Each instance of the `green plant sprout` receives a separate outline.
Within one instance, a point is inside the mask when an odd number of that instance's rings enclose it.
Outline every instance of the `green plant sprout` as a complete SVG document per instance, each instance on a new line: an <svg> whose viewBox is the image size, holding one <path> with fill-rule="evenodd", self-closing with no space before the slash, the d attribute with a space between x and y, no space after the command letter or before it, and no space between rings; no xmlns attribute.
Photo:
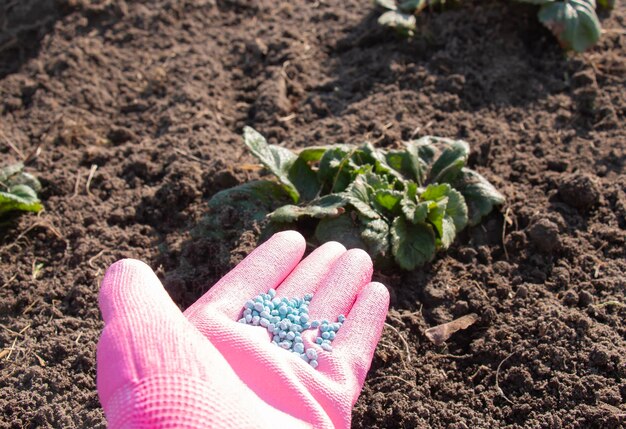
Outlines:
<svg viewBox="0 0 626 429"><path fill-rule="evenodd" d="M429 136L408 142L404 150L385 150L376 148L369 143L358 146L344 144L306 148L297 154L280 146L268 144L265 138L251 127L244 127L244 144L277 179L282 192L293 204L282 205L266 216L270 222L282 226L292 225L303 218L316 222L315 237L319 242L338 241L347 247L364 249L379 263L394 261L403 269L411 270L433 259L437 250L449 248L458 233L468 225L474 226L496 206L503 204L505 198L480 174L466 167L470 149L467 142ZM237 195L238 188L259 189L259 200L263 199L271 181L262 180L248 183L217 194L214 198L222 199L228 194Z"/></svg>
<svg viewBox="0 0 626 429"><path fill-rule="evenodd" d="M41 190L41 183L31 174L24 172L24 163L16 163L0 168L0 219L14 212L37 212L41 211L43 207L37 196L37 192Z"/></svg>
<svg viewBox="0 0 626 429"><path fill-rule="evenodd" d="M596 0L515 0L515 1L534 4L540 6L538 13L538 18L554 35L564 49L582 52L595 44L599 39L602 32L602 28L596 13ZM397 2L393 0L375 0L374 3L379 7L385 10L378 20L379 24L393 28L404 36L413 36L416 28L416 16L427 7L431 7L445 3L445 0L409 0ZM612 9L614 5L614 0L598 0L599 6L608 9Z"/></svg>

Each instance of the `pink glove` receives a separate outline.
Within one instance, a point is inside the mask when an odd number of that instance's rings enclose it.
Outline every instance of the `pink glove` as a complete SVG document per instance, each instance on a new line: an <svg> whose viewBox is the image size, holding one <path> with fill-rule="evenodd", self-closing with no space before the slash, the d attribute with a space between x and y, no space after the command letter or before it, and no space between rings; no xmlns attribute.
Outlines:
<svg viewBox="0 0 626 429"><path fill-rule="evenodd" d="M110 428L249 428L350 427L352 408L359 395L384 323L388 306L388 291L379 283L370 283L373 266L368 255L360 250L348 250L336 242L326 243L301 262L306 243L300 234L289 231L277 234L254 251L183 314L179 311L148 266L136 260L122 260L111 266L105 275L100 292L100 307L106 324L98 346L97 364L97 381L98 391ZM328 353L315 344L316 330L308 330L303 335L305 346L315 348L319 356L316 370L297 356L271 343L269 334L265 328L238 323L245 300L275 288L279 297L302 297L308 293L315 293L309 308L311 318L335 320L339 314L346 314L347 318L333 342L333 351Z"/></svg>

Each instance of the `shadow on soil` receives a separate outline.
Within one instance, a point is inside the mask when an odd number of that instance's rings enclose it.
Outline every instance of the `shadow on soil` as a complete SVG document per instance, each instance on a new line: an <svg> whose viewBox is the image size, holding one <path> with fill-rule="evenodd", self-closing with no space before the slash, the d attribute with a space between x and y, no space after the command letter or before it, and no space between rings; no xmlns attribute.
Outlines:
<svg viewBox="0 0 626 429"><path fill-rule="evenodd" d="M26 61L37 56L44 36L54 27L55 22L65 14L64 9L59 7L59 1L51 0L35 1L37 0L13 1L4 1L0 8L0 79L17 71Z"/></svg>
<svg viewBox="0 0 626 429"><path fill-rule="evenodd" d="M330 74L336 77L334 81L313 88L311 96L321 98L332 115L340 115L353 104L364 99L377 88L387 85L391 89L418 91L426 95L449 94L458 100L452 109L475 111L492 106L521 106L568 89L567 75L569 62L551 35L536 19L536 8L528 5L512 4L490 1L449 7L443 11L427 11L418 17L417 35L412 39L405 39L376 23L380 12L372 12L360 23L348 31L347 35L336 43L334 50L335 61Z"/></svg>

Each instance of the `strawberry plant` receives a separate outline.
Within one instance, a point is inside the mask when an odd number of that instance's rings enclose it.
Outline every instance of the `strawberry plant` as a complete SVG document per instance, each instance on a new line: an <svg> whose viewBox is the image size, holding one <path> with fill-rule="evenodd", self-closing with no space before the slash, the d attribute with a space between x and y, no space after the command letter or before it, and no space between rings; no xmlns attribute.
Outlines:
<svg viewBox="0 0 626 429"><path fill-rule="evenodd" d="M39 212L43 208L37 194L41 187L39 181L32 175L23 171L25 166L21 163L16 163L0 168L0 218L15 212Z"/></svg>
<svg viewBox="0 0 626 429"><path fill-rule="evenodd" d="M580 52L584 51L595 44L599 39L602 31L600 23L596 14L596 0L514 0L517 1L539 5L538 19L552 32L564 49ZM412 36L416 28L416 15L426 8L445 3L445 0L409 0L397 2L393 0L375 0L375 4L386 11L378 19L379 24L393 28L401 34L407 36ZM611 9L614 4L614 0L598 0L600 7Z"/></svg>
<svg viewBox="0 0 626 429"><path fill-rule="evenodd" d="M504 197L480 174L466 167L470 146L464 141L428 136L407 143L403 150L382 150L368 143L358 146L342 144L330 146L306 148L297 154L283 147L268 144L263 136L247 126L244 130L244 144L277 179L284 195L291 202L277 208L266 216L270 223L282 226L291 225L304 219L314 220L316 238L320 243L333 240L338 241L350 248L357 247L368 251L375 261L382 263L393 260L402 268L410 270L433 259L437 250L448 248L459 232L469 225L474 226L496 206L504 203ZM238 188L245 187L249 190L266 188L268 180L245 184L218 194L213 198L222 199L228 194L236 195ZM260 192L259 200L265 200L266 195Z"/></svg>

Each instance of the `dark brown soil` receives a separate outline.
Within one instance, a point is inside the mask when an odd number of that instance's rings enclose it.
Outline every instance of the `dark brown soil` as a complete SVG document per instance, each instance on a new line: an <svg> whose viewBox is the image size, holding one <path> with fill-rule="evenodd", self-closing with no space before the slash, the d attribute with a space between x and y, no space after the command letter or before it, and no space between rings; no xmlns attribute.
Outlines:
<svg viewBox="0 0 626 429"><path fill-rule="evenodd" d="M2 165L20 158L6 140L27 155L41 144L42 152L31 170L42 178L45 211L38 216L25 215L0 233L0 428L103 428L105 424L95 389L95 348L102 325L97 304L98 284L107 265L122 257L140 258L152 264L181 308L188 305L255 247L259 235L250 225L236 233L190 234L206 213L207 199L218 191L255 177L239 138L243 124L251 124L274 141L291 147L368 140L392 147L414 135L432 134L465 139L473 145L472 166L488 177L508 198L508 204L482 225L464 233L450 251L416 272L376 274L391 289L392 308L363 393L354 409L354 427L383 428L617 428L626 425L626 112L626 9L622 4L602 21L606 31L599 45L586 54L566 56L536 19L534 6L497 1L466 1L441 13L429 12L419 19L419 37L409 42L377 27L368 1L172 0L147 1L31 0L0 3L0 149ZM445 347L433 346L422 333L426 328L472 312L480 315L477 324L452 336ZM222 213L221 223L227 228L238 222L237 213Z"/></svg>

